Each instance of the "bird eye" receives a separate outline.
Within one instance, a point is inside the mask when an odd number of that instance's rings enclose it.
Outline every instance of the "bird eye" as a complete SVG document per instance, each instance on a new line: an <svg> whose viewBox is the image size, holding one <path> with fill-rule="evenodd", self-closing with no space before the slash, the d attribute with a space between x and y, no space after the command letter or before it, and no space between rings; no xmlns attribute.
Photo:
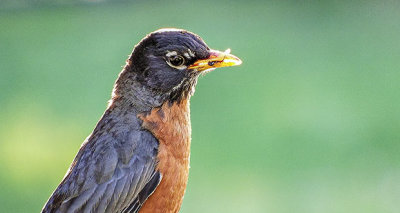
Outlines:
<svg viewBox="0 0 400 213"><path fill-rule="evenodd" d="M185 61L184 57L183 57L179 55L175 55L177 56L173 56L168 59L170 64L173 66L177 67L182 66L185 62Z"/></svg>

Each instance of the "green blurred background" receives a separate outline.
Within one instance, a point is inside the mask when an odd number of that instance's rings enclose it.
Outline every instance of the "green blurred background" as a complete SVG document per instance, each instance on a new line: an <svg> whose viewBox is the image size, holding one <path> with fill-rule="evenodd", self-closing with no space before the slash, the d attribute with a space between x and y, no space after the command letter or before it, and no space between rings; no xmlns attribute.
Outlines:
<svg viewBox="0 0 400 213"><path fill-rule="evenodd" d="M400 213L400 3L395 1L123 1L1 0L0 9L0 212L38 212L62 178L82 142L92 130L105 109L114 82L133 46L146 34L161 27L183 28L199 34L212 48L222 50L229 48L244 61L242 66L217 70L200 79L191 104L193 133L190 178L182 209L182 213L219 212L329 213L335 212Z"/></svg>

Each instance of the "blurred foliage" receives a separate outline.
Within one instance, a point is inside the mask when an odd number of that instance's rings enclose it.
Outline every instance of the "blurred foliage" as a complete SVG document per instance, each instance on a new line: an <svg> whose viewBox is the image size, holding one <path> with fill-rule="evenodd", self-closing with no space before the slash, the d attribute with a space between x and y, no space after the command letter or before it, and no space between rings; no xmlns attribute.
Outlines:
<svg viewBox="0 0 400 213"><path fill-rule="evenodd" d="M37 8L44 7L59 6L72 5L80 3L84 3L83 2L82 0L71 0L67 1L63 0L1 0L0 3L0 9L5 10L25 9L26 8L30 9L35 7Z"/></svg>
<svg viewBox="0 0 400 213"><path fill-rule="evenodd" d="M38 212L65 173L81 143L91 131L104 110L113 84L127 56L138 41L149 32L162 27L177 27L192 31L203 37L210 47L223 50L229 48L244 61L242 66L217 70L201 78L191 104L193 134L190 179L181 212L291 212L303 213L335 212L392 213L400 211L400 71L400 12L400 3L396 1L134 1L68 1L2 1L0 15L0 135L0 206L1 212Z"/></svg>

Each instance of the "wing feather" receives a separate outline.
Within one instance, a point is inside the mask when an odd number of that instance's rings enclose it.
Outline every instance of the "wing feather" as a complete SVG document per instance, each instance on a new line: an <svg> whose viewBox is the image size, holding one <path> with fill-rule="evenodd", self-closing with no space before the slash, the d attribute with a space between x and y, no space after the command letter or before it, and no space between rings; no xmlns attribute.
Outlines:
<svg viewBox="0 0 400 213"><path fill-rule="evenodd" d="M113 194L111 198L110 203L107 207L105 212L115 212L115 210L117 203L121 196L121 194L124 188L123 188L128 177L124 176L120 178L122 179L117 180L116 183Z"/></svg>
<svg viewBox="0 0 400 213"><path fill-rule="evenodd" d="M97 212L105 212L105 209L106 211L108 205L109 205L111 200L113 196L112 197L117 181L112 181L112 182L108 184L107 188L103 195L101 200L99 201L99 205L98 205L96 213Z"/></svg>
<svg viewBox="0 0 400 213"><path fill-rule="evenodd" d="M146 187L142 190L131 204L126 209L121 212L126 213L137 213L140 209L149 196L153 193L155 189L159 184L162 178L161 174L158 172L156 172L151 179L146 185Z"/></svg>
<svg viewBox="0 0 400 213"><path fill-rule="evenodd" d="M62 213L67 212L120 212L125 211L129 208L138 210L142 204L139 201L139 194L149 196L155 190L159 183L152 181L153 177L158 173L156 169L157 163L157 158L158 142L151 133L141 130L130 132L131 135L125 133L122 139L114 135L110 137L104 134L99 136L93 135L84 143L73 162L70 169L64 179L53 193L41 212L58 212ZM140 193L143 191L151 191L151 193ZM137 212L136 210L126 212ZM131 160L126 160L129 156Z"/></svg>

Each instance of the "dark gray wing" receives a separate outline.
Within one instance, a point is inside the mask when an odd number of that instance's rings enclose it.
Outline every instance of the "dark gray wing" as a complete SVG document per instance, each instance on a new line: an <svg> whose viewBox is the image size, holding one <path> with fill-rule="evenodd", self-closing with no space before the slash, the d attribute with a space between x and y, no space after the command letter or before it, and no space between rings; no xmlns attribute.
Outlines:
<svg viewBox="0 0 400 213"><path fill-rule="evenodd" d="M122 128L110 128L119 130L114 133L107 125L99 127L99 123L92 135L87 140L80 149L69 170L63 180L54 192L44 207L42 211L47 213L70 212L137 212L146 200L154 191L161 180L161 174L156 170L157 162L158 142L151 133L145 130L131 130ZM104 127L108 131L103 131Z"/></svg>
<svg viewBox="0 0 400 213"><path fill-rule="evenodd" d="M156 172L154 176L152 178L146 185L143 189L138 195L132 203L126 208L121 212L123 213L137 213L140 209L149 196L153 193L160 182L162 177L160 173L158 172Z"/></svg>

